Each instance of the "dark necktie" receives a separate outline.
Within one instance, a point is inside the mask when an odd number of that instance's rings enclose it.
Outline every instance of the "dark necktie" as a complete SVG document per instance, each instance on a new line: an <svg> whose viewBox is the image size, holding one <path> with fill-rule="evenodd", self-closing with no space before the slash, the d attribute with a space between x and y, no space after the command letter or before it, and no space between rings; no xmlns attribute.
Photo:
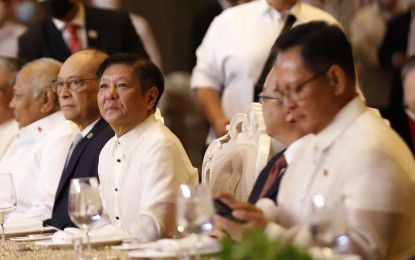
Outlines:
<svg viewBox="0 0 415 260"><path fill-rule="evenodd" d="M291 29L296 20L295 16L291 14L288 14L283 27L280 33L276 39L272 47L266 62L257 81L257 82L254 87L254 102L258 102L258 96L261 91L262 91L266 78L268 74L271 70L273 66L279 51L277 47L277 43L280 36L281 36Z"/></svg>
<svg viewBox="0 0 415 260"><path fill-rule="evenodd" d="M268 175L262 190L258 198L263 198L274 183L277 179L279 175L283 174L287 166L287 164L284 154L277 159Z"/></svg>

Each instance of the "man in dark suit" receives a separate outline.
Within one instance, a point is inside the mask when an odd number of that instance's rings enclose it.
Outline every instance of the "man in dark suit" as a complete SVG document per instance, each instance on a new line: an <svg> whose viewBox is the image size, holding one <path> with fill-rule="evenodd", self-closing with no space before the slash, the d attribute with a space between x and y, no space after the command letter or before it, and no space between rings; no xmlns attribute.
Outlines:
<svg viewBox="0 0 415 260"><path fill-rule="evenodd" d="M396 17L390 21L383 43L379 51L379 57L381 64L385 67L392 67L395 71L391 84L391 90L388 107L385 111L381 111L383 116L389 120L392 126L404 140L411 149L414 154L415 150L415 140L412 140L410 128L409 120L404 111L403 106L403 90L401 78L401 70L408 60L408 42L410 35L411 12L415 12L415 4L410 4L410 10ZM409 53L410 55L414 55L415 53Z"/></svg>
<svg viewBox="0 0 415 260"><path fill-rule="evenodd" d="M264 119L267 131L269 135L283 143L288 149L282 151L276 154L268 163L260 173L255 183L248 200L250 203L255 204L259 198L269 198L276 202L279 186L287 166L292 159L305 133L299 129L297 123L293 120L291 115L282 107L282 100L277 91L277 82L274 68L269 73L262 92L259 97L261 103L263 108ZM285 158L285 163L280 161Z"/></svg>
<svg viewBox="0 0 415 260"><path fill-rule="evenodd" d="M18 57L27 60L31 60L43 57L51 57L63 62L74 52L79 49L92 48L101 50L109 54L120 52L135 53L148 57L143 45L132 24L128 14L120 11L106 10L94 8L82 4L80 0L42 0L41 3L44 7L48 15L39 22L30 27L24 34L20 36L18 43ZM73 38L76 42L74 47L72 45Z"/></svg>
<svg viewBox="0 0 415 260"><path fill-rule="evenodd" d="M45 224L54 226L60 229L70 226L74 226L69 217L67 208L70 180L74 178L98 176L98 165L99 155L102 148L110 138L114 136L114 132L105 120L101 118L97 104L98 82L95 74L97 69L100 64L108 55L98 50L84 50L76 53L69 57L62 66L57 79L53 85L53 90L58 93L61 109L64 114L65 118L74 122L78 125L81 131L72 144L57 190L51 219L45 221Z"/></svg>

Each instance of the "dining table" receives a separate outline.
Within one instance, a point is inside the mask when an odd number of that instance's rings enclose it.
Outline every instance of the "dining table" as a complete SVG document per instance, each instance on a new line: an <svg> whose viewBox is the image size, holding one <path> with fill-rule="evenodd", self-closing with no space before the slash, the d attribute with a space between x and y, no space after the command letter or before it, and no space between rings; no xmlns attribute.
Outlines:
<svg viewBox="0 0 415 260"><path fill-rule="evenodd" d="M135 257L130 255L131 251L125 250L116 250L110 245L92 247L91 252L92 258L85 257L86 252L84 248L82 252L76 252L73 247L62 247L62 248L39 245L34 242L28 242L12 241L7 239L4 245L0 247L0 259L4 259L6 260L10 259L27 260L25 259L36 260L55 259L62 260L71 259L69 260L78 259L104 259L113 260L117 259L121 260L126 259L160 259L164 260L175 259L179 259L176 257ZM220 258L215 254L209 254L207 255L202 255L200 259L212 260L216 260Z"/></svg>

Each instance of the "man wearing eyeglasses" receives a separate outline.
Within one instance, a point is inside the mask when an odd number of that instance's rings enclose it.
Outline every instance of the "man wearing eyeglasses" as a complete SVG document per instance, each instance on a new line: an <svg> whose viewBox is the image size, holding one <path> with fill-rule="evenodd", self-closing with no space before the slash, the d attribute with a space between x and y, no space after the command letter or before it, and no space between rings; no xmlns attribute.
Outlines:
<svg viewBox="0 0 415 260"><path fill-rule="evenodd" d="M89 49L77 52L71 56L64 62L56 80L53 81L53 89L58 95L61 109L66 119L72 121L78 125L80 131L71 146L67 155L66 163L57 190L51 219L45 221L45 224L51 225L61 229L70 226L74 226L69 217L67 209L70 180L74 178L98 176L98 162L100 151L105 144L114 134L111 128L105 120L101 118L97 103L98 83L95 73L99 65L108 55L101 51Z"/></svg>
<svg viewBox="0 0 415 260"><path fill-rule="evenodd" d="M77 131L76 125L65 119L59 109L58 96L52 91L50 81L55 79L61 67L61 62L48 58L42 58L27 64L18 72L13 88L14 94L10 104L19 126L19 133L0 162L0 171L12 173L17 197L17 208L10 220L14 220L31 218L39 221L39 228L43 219L50 218L55 194L69 147Z"/></svg>
<svg viewBox="0 0 415 260"><path fill-rule="evenodd" d="M356 79L352 49L343 32L337 27L321 22L312 22L294 28L279 39L278 44L280 51L275 65L278 89L284 106L297 122L302 131L312 134L303 145L288 169L282 182L278 197L278 214L276 223L267 224L261 211L251 205L232 201L228 203L233 209L233 215L242 220L249 221L248 225L264 229L269 234L285 239L286 242L304 245L315 245L319 234L326 228L333 231L333 236L326 232L326 239L333 238L328 245L337 253L357 254L363 259L407 259L415 253L415 214L413 203L415 196L415 164L412 154L399 135L390 128L381 117L368 108L356 91L355 84ZM326 213L331 212L331 215L315 215L315 206L326 206ZM340 232L334 234L339 226ZM334 240L337 234L340 239Z"/></svg>

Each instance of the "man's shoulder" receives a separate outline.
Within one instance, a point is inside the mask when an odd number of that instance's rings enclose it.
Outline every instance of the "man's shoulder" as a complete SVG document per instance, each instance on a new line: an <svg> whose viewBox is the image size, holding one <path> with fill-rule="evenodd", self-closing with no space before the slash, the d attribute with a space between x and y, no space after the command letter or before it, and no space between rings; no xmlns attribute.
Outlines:
<svg viewBox="0 0 415 260"><path fill-rule="evenodd" d="M86 18L87 22L89 20L97 20L103 22L112 23L116 22L124 21L129 19L129 14L126 12L121 10L117 10L103 9L89 6L85 6Z"/></svg>
<svg viewBox="0 0 415 260"><path fill-rule="evenodd" d="M407 23L408 27L411 20L411 15L410 11L407 11L405 12L397 15L390 21L389 26L393 28L399 27L398 28L402 25Z"/></svg>
<svg viewBox="0 0 415 260"><path fill-rule="evenodd" d="M42 36L44 31L52 25L53 25L53 23L51 19L47 17L45 17L38 21L33 23L21 34L19 38L24 38L38 36L36 37L40 37ZM32 42L28 42L28 44L32 44Z"/></svg>
<svg viewBox="0 0 415 260"><path fill-rule="evenodd" d="M226 23L228 21L232 21L231 24L235 23L234 19L250 20L251 19L255 17L258 17L254 14L260 13L261 7L263 5L262 1L258 0L254 1L253 1L226 9L222 11L219 15L216 16L215 20L222 21Z"/></svg>
<svg viewBox="0 0 415 260"><path fill-rule="evenodd" d="M301 21L305 23L305 22L318 21L323 21L327 22L331 24L335 24L339 25L339 22L332 15L325 11L321 9L308 4L302 3L301 3L299 7L299 13L300 17L296 17Z"/></svg>

